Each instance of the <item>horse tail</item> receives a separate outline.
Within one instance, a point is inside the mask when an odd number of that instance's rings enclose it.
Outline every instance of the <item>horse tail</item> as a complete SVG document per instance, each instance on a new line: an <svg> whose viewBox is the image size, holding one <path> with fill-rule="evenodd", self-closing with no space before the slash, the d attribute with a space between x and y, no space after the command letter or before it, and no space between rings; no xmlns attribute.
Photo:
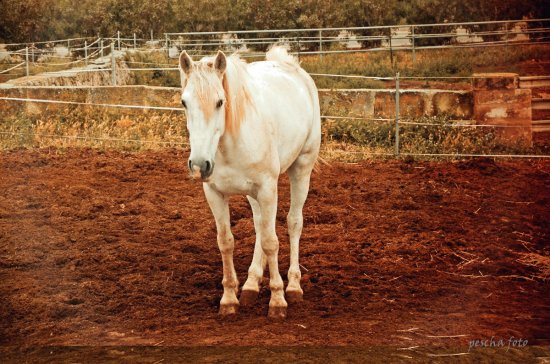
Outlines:
<svg viewBox="0 0 550 364"><path fill-rule="evenodd" d="M290 66L293 68L301 68L298 59L294 56L289 54L286 48L282 46L274 45L276 46L271 47L266 54L266 60L276 62L282 65Z"/></svg>

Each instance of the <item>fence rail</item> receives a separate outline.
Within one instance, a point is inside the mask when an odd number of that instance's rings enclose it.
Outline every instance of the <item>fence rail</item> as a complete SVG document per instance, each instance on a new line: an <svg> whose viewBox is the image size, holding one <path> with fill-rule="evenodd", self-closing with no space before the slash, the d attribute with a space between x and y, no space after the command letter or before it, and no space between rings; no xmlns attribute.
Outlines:
<svg viewBox="0 0 550 364"><path fill-rule="evenodd" d="M224 31L164 33L161 39L138 38L135 32L132 37L123 36L120 32L110 37L83 37L33 42L4 44L7 52L22 55L26 47L38 53L49 52L55 46L63 46L74 51L81 51L85 49L93 49L95 44L99 47L100 40L115 44L118 50L125 48L143 49L148 43L150 48L156 46L167 50L171 47L186 48L222 47L230 49L245 46L260 46L260 48L279 42L284 42L300 51L308 51L314 54L323 54L332 51L326 47L334 43L346 44L351 41L357 42L359 46L348 51L353 51L380 48L385 50L424 49L430 46L464 46L468 43L481 45L495 43L494 39L471 40L483 37L493 38L500 37L502 42L509 43L522 40L513 38L522 37L532 42L533 36L540 35L538 41L550 41L550 17L540 19L422 24L323 28L286 29L242 30ZM436 44L421 44L425 41ZM340 32L348 32L346 37ZM379 42L387 42L382 47ZM405 41L407 45L399 45Z"/></svg>
<svg viewBox="0 0 550 364"><path fill-rule="evenodd" d="M0 53L4 59L6 55L14 57L14 63L4 62L0 63L11 67L0 69L0 73L5 77L20 76L21 61L25 63L25 75L37 72L30 66L41 67L52 66L59 67L81 62L87 64L95 58L103 57L113 50L131 49L146 52L165 52L169 58L177 57L180 50L185 48L194 56L202 56L210 54L220 48L230 51L240 50L243 58L261 57L268 46L275 43L285 43L294 55L320 55L362 52L388 52L392 60L394 51L411 51L413 63L417 51L442 49L539 45L550 44L550 18L538 19L429 24L326 28L257 30L202 32L165 33L163 39L154 39L138 38L134 32L132 38L122 36L119 32L111 37L85 37L27 43L6 43ZM43 56L47 59L65 59L65 62L44 61ZM336 32L354 32L358 34L343 36ZM147 71L140 66L133 71ZM66 48L56 50L55 46ZM331 45L340 44L336 49ZM350 48L350 42L354 42L354 46Z"/></svg>

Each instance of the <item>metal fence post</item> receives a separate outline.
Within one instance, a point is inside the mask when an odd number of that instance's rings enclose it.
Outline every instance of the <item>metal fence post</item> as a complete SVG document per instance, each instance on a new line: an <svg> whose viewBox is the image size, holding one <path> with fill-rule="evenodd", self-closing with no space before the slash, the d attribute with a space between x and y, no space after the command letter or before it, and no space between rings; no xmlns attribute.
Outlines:
<svg viewBox="0 0 550 364"><path fill-rule="evenodd" d="M168 59L169 57L169 38L167 33L165 33L165 43L167 55Z"/></svg>
<svg viewBox="0 0 550 364"><path fill-rule="evenodd" d="M411 27L412 41L412 62L414 66L415 60L415 27L413 26Z"/></svg>
<svg viewBox="0 0 550 364"><path fill-rule="evenodd" d="M100 56L103 57L104 57L104 46L103 39L101 39L99 43L100 49Z"/></svg>
<svg viewBox="0 0 550 364"><path fill-rule="evenodd" d="M136 33L133 33L133 41L134 49L138 48L137 47L137 42Z"/></svg>
<svg viewBox="0 0 550 364"><path fill-rule="evenodd" d="M117 38L118 50L121 50L121 44L120 35L120 31L117 31Z"/></svg>
<svg viewBox="0 0 550 364"><path fill-rule="evenodd" d="M70 39L68 39L67 41L67 45L69 56L70 54Z"/></svg>
<svg viewBox="0 0 550 364"><path fill-rule="evenodd" d="M28 78L29 74L29 54L28 45L25 49L25 55L26 71L26 75Z"/></svg>
<svg viewBox="0 0 550 364"><path fill-rule="evenodd" d="M508 45L509 39L509 27L508 23L505 23L505 38L506 50Z"/></svg>
<svg viewBox="0 0 550 364"><path fill-rule="evenodd" d="M322 38L322 32L323 31L319 30L319 46L320 58L322 61L323 57L323 53Z"/></svg>
<svg viewBox="0 0 550 364"><path fill-rule="evenodd" d="M31 46L31 62L34 63L35 61L35 56L34 52L35 46L33 43Z"/></svg>
<svg viewBox="0 0 550 364"><path fill-rule="evenodd" d="M154 39L153 32L152 28L150 31L151 41L155 40Z"/></svg>
<svg viewBox="0 0 550 364"><path fill-rule="evenodd" d="M396 75L395 79L396 83L395 96L395 154L398 155L400 154L399 145L399 121L400 115L399 94L399 72L397 72Z"/></svg>
<svg viewBox="0 0 550 364"><path fill-rule="evenodd" d="M392 42L392 36L391 31L392 33L392 29L390 26L389 31L389 41L390 55L390 59L392 70L393 68L393 59Z"/></svg>
<svg viewBox="0 0 550 364"><path fill-rule="evenodd" d="M87 45L87 41L85 41L84 44L84 48L85 60L85 64L88 65L88 54Z"/></svg>
<svg viewBox="0 0 550 364"><path fill-rule="evenodd" d="M116 86L116 68L115 51L115 47L114 42L111 42L111 71L112 85L115 86Z"/></svg>

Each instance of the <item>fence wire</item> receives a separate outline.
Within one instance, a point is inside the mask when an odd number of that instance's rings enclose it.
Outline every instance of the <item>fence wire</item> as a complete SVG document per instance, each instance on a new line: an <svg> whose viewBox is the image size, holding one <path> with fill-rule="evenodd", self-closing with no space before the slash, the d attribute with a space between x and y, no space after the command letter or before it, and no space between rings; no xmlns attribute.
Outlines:
<svg viewBox="0 0 550 364"><path fill-rule="evenodd" d="M7 132L2 131L0 135L25 136L43 138L53 138L83 140L90 140L108 142L119 142L190 146L185 142L144 140L138 139L130 139L106 137L99 137L75 135L42 134L38 133ZM0 97L0 100L23 102L30 102L63 104L96 107L105 107L168 111L175 111L182 112L184 108L152 106L82 102L59 100L6 97ZM402 152L397 155L403 156L449 157L457 158L462 157L514 158L550 158L550 155L536 154L523 155L517 154L479 154L457 153L404 153ZM399 124L412 125L450 127L483 127L500 128L504 127L521 128L525 128L525 125L495 125L473 124L442 124L399 121ZM336 116L322 115L322 119L368 120L372 121L395 122L395 118L376 118L344 116ZM395 153L376 152L364 151L352 151L330 150L329 153L348 154L373 155L396 155ZM471 120L453 120L456 122L471 122Z"/></svg>

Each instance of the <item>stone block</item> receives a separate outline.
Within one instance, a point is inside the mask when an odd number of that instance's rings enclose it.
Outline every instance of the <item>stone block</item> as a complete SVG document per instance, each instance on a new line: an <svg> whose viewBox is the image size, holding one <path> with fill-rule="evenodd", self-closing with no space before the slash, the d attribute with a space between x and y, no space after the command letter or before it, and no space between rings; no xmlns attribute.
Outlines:
<svg viewBox="0 0 550 364"><path fill-rule="evenodd" d="M510 89L515 89L519 87L519 75L514 73L479 73L473 75L474 77L473 82L472 80L474 90L487 90Z"/></svg>
<svg viewBox="0 0 550 364"><path fill-rule="evenodd" d="M521 138L531 144L531 126L532 122L531 93L530 89L503 89L499 90L474 91L474 118L478 124L496 125L504 127L494 129L499 133L507 137L516 139Z"/></svg>
<svg viewBox="0 0 550 364"><path fill-rule="evenodd" d="M442 91L434 94L432 100L432 113L427 113L427 115L448 115L454 118L461 119L470 119L473 114L473 96L471 92L458 93L456 92L446 92Z"/></svg>

